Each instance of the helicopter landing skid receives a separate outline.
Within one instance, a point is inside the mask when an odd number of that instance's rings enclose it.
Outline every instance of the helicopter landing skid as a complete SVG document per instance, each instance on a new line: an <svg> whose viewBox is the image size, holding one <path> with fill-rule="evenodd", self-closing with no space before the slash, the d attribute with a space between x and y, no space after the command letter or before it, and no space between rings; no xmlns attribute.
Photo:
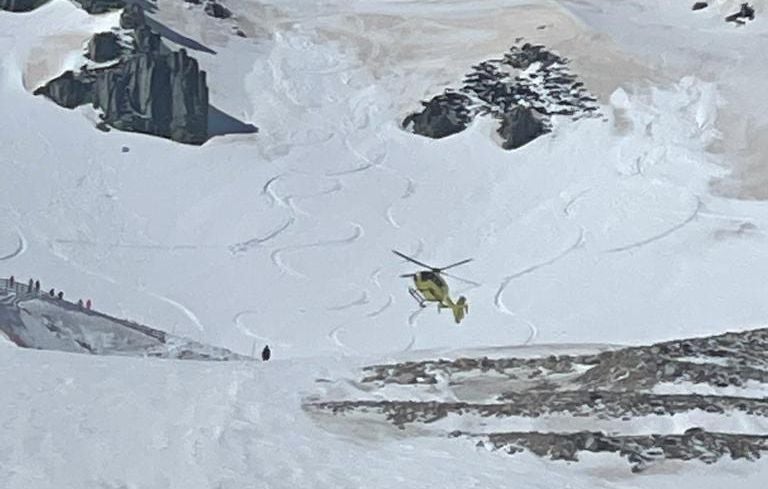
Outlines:
<svg viewBox="0 0 768 489"><path fill-rule="evenodd" d="M419 306L419 307L424 308L426 307L425 300L417 290L413 288L408 288L409 292L412 297L416 300Z"/></svg>

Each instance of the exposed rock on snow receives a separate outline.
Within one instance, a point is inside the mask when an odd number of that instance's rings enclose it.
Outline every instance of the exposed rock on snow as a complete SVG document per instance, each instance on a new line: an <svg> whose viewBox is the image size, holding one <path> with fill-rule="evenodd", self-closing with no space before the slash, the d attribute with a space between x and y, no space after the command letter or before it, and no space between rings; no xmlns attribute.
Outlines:
<svg viewBox="0 0 768 489"><path fill-rule="evenodd" d="M531 141L541 135L547 132L546 127L532 109L519 106L515 106L504 114L502 120L498 133L504 140L502 147L505 149L515 149Z"/></svg>
<svg viewBox="0 0 768 489"><path fill-rule="evenodd" d="M157 135L183 143L202 144L207 138L208 93L205 73L200 70L196 61L182 51L163 54L157 52L136 54L126 59L115 67L101 71L96 78L94 106L102 109L104 122L118 129Z"/></svg>
<svg viewBox="0 0 768 489"><path fill-rule="evenodd" d="M362 383L375 385L380 391L370 400L371 388L364 389L366 400L351 399L307 402L308 410L348 416L360 415L381 417L402 430L413 423L423 428L432 423L449 423L450 418L465 420L479 427L493 426L478 434L464 428L454 434L487 439L492 447L514 453L526 449L538 455L576 461L578 451L616 452L628 458L635 471L644 469L650 461L662 459L701 460L710 464L725 455L753 460L768 449L768 435L708 432L697 427L683 432L621 435L599 431L551 432L504 430L509 424L519 429L519 420L559 419L566 426L595 422L631 423L635 420L656 418L699 419L703 416L768 418L768 398L750 396L749 385L764 389L768 384L768 328L756 330L660 343L649 346L624 348L595 354L551 356L539 358L466 358L402 363L367 367ZM714 393L705 395L686 391L686 385L709 385ZM661 384L681 386L679 392L662 394L654 390ZM433 400L425 399L425 387L439 395ZM398 385L412 385L413 400ZM735 390L736 395L717 393L724 388ZM397 392L396 399L385 399L388 393ZM465 396L474 396L475 401L467 401Z"/></svg>
<svg viewBox="0 0 768 489"><path fill-rule="evenodd" d="M204 9L205 13L212 17L222 19L230 18L232 14L230 10L225 7L221 4L214 1L210 1L206 3Z"/></svg>
<svg viewBox="0 0 768 489"><path fill-rule="evenodd" d="M208 139L208 91L205 72L201 71L196 60L188 56L184 48L175 53L162 45L160 36L152 31L144 22L143 10L134 5L121 16L121 23L137 26L134 32L134 52L122 57L119 63L106 68L92 69L84 68L78 73L68 72L33 93L45 95L60 105L70 108L87 103L102 111L101 117L104 123L117 129L156 135L184 143L201 144ZM93 61L103 61L117 57L120 49L115 34L107 33L98 38L94 36L89 50Z"/></svg>
<svg viewBox="0 0 768 489"><path fill-rule="evenodd" d="M449 92L436 96L427 102L421 102L425 109L421 112L412 114L405 118L403 124L406 129L411 126L414 133L432 138L442 138L460 132L465 129L471 120L470 112L468 107L470 100L467 96L453 92Z"/></svg>
<svg viewBox="0 0 768 489"><path fill-rule="evenodd" d="M126 4L124 0L72 0L78 4L86 11L91 14L99 14L124 8Z"/></svg>
<svg viewBox="0 0 768 489"><path fill-rule="evenodd" d="M526 449L539 456L559 460L578 461L578 451L617 453L632 463L632 472L639 472L644 470L655 461L664 459L697 460L712 464L728 454L733 459L758 460L763 452L768 451L768 436L708 432L699 428L690 428L682 434L672 435L617 436L600 432L556 433L495 433L485 437L492 448L504 450L512 455ZM462 432L454 432L452 436L463 436Z"/></svg>
<svg viewBox="0 0 768 489"><path fill-rule="evenodd" d="M100 63L115 59L121 55L122 51L117 35L111 32L96 33L89 42L88 47L87 57L95 62Z"/></svg>
<svg viewBox="0 0 768 489"><path fill-rule="evenodd" d="M47 2L49 0L0 0L0 10L4 10L14 12L26 12L31 11L37 8Z"/></svg>
<svg viewBox="0 0 768 489"><path fill-rule="evenodd" d="M755 10L750 4L746 3L742 3L739 11L728 16L725 19L726 22L731 22L739 24L745 24L746 20L754 20L755 14Z"/></svg>
<svg viewBox="0 0 768 489"><path fill-rule="evenodd" d="M54 102L63 107L72 109L81 105L93 102L93 77L77 74L71 71L67 71L59 77L51 81L47 84L34 91L35 95L44 95Z"/></svg>
<svg viewBox="0 0 768 489"><path fill-rule="evenodd" d="M146 24L145 14L143 8L137 4L131 4L126 6L126 7L121 14L120 19L120 27L124 29L136 29Z"/></svg>
<svg viewBox="0 0 768 489"><path fill-rule="evenodd" d="M692 10L697 11L695 10L700 10L705 8L709 5L708 4L707 2L699 1L700 2L695 2L692 7Z"/></svg>
<svg viewBox="0 0 768 489"><path fill-rule="evenodd" d="M560 114L574 119L597 114L596 99L587 94L582 83L566 69L567 60L549 51L542 46L526 43L521 46L514 46L500 59L488 60L472 67L472 71L466 75L458 92L450 89L426 102L421 103L426 107L422 112L411 114L404 119L403 126L417 134L433 137L442 137L462 131L476 116L490 114L500 121L499 133L504 139L503 148L508 149L517 148L550 131L549 118ZM539 114L536 118L533 111Z"/></svg>

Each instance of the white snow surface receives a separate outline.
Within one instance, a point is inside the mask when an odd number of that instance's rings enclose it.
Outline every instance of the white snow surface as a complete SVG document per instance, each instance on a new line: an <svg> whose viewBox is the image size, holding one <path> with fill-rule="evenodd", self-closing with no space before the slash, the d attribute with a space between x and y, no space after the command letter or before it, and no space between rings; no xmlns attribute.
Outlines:
<svg viewBox="0 0 768 489"><path fill-rule="evenodd" d="M275 358L267 364L237 363L219 365L82 356L1 348L0 488L107 488L460 487L718 487L738 474L740 488L764 487L767 463L666 464L638 477L615 457L589 456L576 465L487 452L455 440L399 437L393 427L342 434L325 431L299 408L319 377L360 377L353 369L362 364L483 347L588 343L635 344L763 326L768 318L765 279L768 274L768 206L762 199L768 106L764 93L768 2L755 0L757 19L740 27L722 21L740 2L719 2L707 11L691 12L689 2L666 0L456 1L227 1L235 18L220 21L179 0L159 0L153 19L201 45L185 44L207 72L213 107L260 129L257 134L219 135L198 148L138 134L96 131L92 109L66 110L30 93L45 81L77 65L90 34L116 26L119 14L90 16L65 0L54 0L30 14L0 13L0 276L34 277L72 297L90 297L99 310L245 354L268 342ZM462 133L437 141L403 132L398 123L423 100L459 83L472 64L502 55L520 37L543 44L573 61L571 67L601 103L602 118L555 121L553 132L517 150L503 151L492 137L496 125L482 118ZM400 274L415 270L389 252L394 248L437 266L472 257L475 261L454 271L470 282L450 281L452 293L467 295L471 314L457 327L446 312L417 309ZM229 31L235 24L249 36L241 39Z"/></svg>

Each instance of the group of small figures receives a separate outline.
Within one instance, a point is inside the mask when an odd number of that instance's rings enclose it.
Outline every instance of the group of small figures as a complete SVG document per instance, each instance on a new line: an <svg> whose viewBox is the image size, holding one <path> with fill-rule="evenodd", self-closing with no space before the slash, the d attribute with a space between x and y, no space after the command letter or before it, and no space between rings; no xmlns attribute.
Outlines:
<svg viewBox="0 0 768 489"><path fill-rule="evenodd" d="M39 280L35 280L30 278L27 284L27 292L31 294L40 294L41 285ZM57 292L53 287L48 291L48 295L53 298L58 298L59 300L63 300L64 296L63 290ZM79 299L77 303L78 307L90 310L92 306L91 298L86 300ZM18 285L13 274L8 280L9 285L12 289Z"/></svg>

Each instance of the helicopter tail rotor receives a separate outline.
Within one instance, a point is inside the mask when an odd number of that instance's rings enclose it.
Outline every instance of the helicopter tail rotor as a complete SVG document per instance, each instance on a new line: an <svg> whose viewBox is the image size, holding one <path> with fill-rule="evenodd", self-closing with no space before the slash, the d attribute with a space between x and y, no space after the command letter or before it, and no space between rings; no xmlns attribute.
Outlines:
<svg viewBox="0 0 768 489"><path fill-rule="evenodd" d="M462 321L468 312L468 304L464 296L460 296L457 302L451 306L454 316L455 321L458 325Z"/></svg>

